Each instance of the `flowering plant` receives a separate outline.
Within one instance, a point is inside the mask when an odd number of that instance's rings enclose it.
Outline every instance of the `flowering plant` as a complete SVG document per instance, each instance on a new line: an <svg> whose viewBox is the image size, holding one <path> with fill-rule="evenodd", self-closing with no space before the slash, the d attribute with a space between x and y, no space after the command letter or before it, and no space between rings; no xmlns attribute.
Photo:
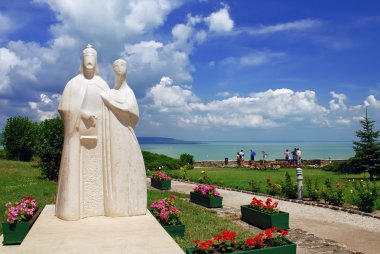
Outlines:
<svg viewBox="0 0 380 254"><path fill-rule="evenodd" d="M171 198L165 198L161 199L158 201L153 201L150 206L153 214L160 222L161 224L166 225L176 225L181 224L181 215L184 213L175 207L175 202L176 196L173 195L169 197Z"/></svg>
<svg viewBox="0 0 380 254"><path fill-rule="evenodd" d="M278 203L279 202L273 202L271 198L267 198L265 202L265 203L261 200L256 198L254 196L249 206L250 207L256 210L259 210L263 212L268 213L275 214L280 212L278 208L277 209Z"/></svg>
<svg viewBox="0 0 380 254"><path fill-rule="evenodd" d="M33 216L35 212L37 209L37 205L36 201L29 197L24 197L26 198L23 198L22 202L15 202L13 206L10 202L5 205L6 209L5 213L6 217L5 221L10 224L12 224L18 222L26 222L30 220Z"/></svg>
<svg viewBox="0 0 380 254"><path fill-rule="evenodd" d="M276 196L280 195L282 190L282 186L280 184L276 183L272 183L270 179L271 178L267 178L266 180L268 187L267 192L269 195Z"/></svg>
<svg viewBox="0 0 380 254"><path fill-rule="evenodd" d="M156 172L152 174L152 178L158 180L162 181L166 180L170 180L172 178L163 172L159 171L157 172Z"/></svg>
<svg viewBox="0 0 380 254"><path fill-rule="evenodd" d="M288 233L288 230L283 229L278 232L278 227L267 229L263 232L255 236L242 241L236 240L237 236L236 232L231 232L225 229L221 234L215 235L212 239L204 241L196 240L195 243L195 247L192 253L194 254L213 253L229 253L233 252L264 248L269 247L279 246L288 244L285 237Z"/></svg>
<svg viewBox="0 0 380 254"><path fill-rule="evenodd" d="M201 193L199 194L210 196L220 196L220 194L217 190L215 186L211 185L199 185L195 187L194 188L194 192Z"/></svg>

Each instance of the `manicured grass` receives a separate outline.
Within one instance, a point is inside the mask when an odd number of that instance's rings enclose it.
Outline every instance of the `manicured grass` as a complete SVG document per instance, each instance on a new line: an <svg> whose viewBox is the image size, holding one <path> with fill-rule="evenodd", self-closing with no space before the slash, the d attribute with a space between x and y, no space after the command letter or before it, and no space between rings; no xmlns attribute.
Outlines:
<svg viewBox="0 0 380 254"><path fill-rule="evenodd" d="M0 160L0 205L1 219L3 222L5 207L5 203L18 201L27 195L37 200L40 206L48 204L54 204L56 195L57 182L45 180L40 177L40 171L34 163ZM148 207L152 201L173 195L177 196L176 204L177 208L184 212L183 221L186 226L185 238L174 237L175 241L179 244L181 248L185 249L194 245L194 241L198 239L203 240L209 239L218 233L226 229L237 232L238 236L245 238L252 236L255 232L233 223L228 219L219 217L214 211L188 202L189 194L181 194L168 191L148 190ZM0 227L0 236L2 233L2 227Z"/></svg>
<svg viewBox="0 0 380 254"><path fill-rule="evenodd" d="M0 214L1 221L3 221L6 203L11 202L21 201L23 197L31 197L36 200L39 206L55 203L57 186L57 182L45 180L41 178L40 170L35 163L2 160L1 160L0 161ZM0 226L0 234L2 233L2 229Z"/></svg>
<svg viewBox="0 0 380 254"><path fill-rule="evenodd" d="M174 237L175 240L183 250L194 245L194 241L198 239L203 240L211 239L215 235L220 233L224 230L235 231L240 239L245 239L254 235L258 232L262 232L260 230L254 231L244 228L241 226L233 223L228 219L217 216L215 212L211 209L207 209L189 202L188 203L189 195L181 194L168 191L159 191L153 190L148 192L148 206L153 200L157 200L164 197L168 197L173 194L177 196L176 203L176 207L180 210L184 212L183 217L183 222L185 225L185 238Z"/></svg>
<svg viewBox="0 0 380 254"><path fill-rule="evenodd" d="M280 183L284 178L286 172L288 172L292 178L294 183L296 182L296 169L292 168L282 168L279 170L265 170L267 171L254 170L247 168L195 168L186 172L189 180L197 182L206 175L210 179L211 183L222 186L246 190L251 190L249 183L249 181L253 180L261 183L261 192L266 193L267 186L266 179L269 178L272 183ZM334 184L338 182L343 183L350 179L362 179L368 178L368 175L362 174L344 174L316 169L304 168L303 173L304 178L310 178L314 182L315 178L319 183L319 187L321 187L326 179L330 179L332 184ZM375 206L376 209L380 209L380 181L377 181L376 184L378 188L378 197ZM179 170L166 170L166 173L175 178L179 178ZM347 185L345 192L347 198L347 202L351 202L350 195L350 185ZM305 182L304 185L304 193L306 197L306 193ZM203 170L206 174L201 174Z"/></svg>

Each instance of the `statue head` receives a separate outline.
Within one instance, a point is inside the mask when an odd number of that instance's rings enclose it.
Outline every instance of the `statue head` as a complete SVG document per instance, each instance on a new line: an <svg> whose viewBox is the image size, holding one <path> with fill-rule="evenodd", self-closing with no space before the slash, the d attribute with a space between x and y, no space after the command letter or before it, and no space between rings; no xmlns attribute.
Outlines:
<svg viewBox="0 0 380 254"><path fill-rule="evenodd" d="M126 75L127 67L127 62L125 60L121 59L116 59L113 64L113 68L115 75L120 76L124 76Z"/></svg>
<svg viewBox="0 0 380 254"><path fill-rule="evenodd" d="M97 63L97 53L95 49L91 47L93 46L92 45L88 44L82 53L82 62L80 68L80 73L83 74L85 70L94 72L94 75L99 75L99 71Z"/></svg>

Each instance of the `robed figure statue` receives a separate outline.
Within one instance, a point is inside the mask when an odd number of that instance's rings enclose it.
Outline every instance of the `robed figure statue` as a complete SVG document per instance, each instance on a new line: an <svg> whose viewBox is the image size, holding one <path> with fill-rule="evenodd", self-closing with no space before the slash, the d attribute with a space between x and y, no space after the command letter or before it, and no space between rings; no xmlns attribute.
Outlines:
<svg viewBox="0 0 380 254"><path fill-rule="evenodd" d="M136 99L132 91L125 82L126 72L126 63L122 61L125 66L125 71L120 64L114 64L116 79L115 88L110 90L105 81L98 75L97 52L89 45L83 52L82 62L79 74L69 81L65 88L61 98L58 110L64 122L64 142L59 175L56 205L56 216L64 220L75 220L92 216L129 216L146 214L146 182L145 168L140 149L133 130L139 117Z"/></svg>

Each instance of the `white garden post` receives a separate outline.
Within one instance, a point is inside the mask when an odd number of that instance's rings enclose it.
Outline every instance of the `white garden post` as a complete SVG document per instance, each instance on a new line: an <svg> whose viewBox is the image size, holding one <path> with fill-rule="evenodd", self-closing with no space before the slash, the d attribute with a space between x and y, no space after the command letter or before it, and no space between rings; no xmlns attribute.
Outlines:
<svg viewBox="0 0 380 254"><path fill-rule="evenodd" d="M298 168L296 169L297 183L297 189L298 199L301 200L303 199L303 172L302 168Z"/></svg>

